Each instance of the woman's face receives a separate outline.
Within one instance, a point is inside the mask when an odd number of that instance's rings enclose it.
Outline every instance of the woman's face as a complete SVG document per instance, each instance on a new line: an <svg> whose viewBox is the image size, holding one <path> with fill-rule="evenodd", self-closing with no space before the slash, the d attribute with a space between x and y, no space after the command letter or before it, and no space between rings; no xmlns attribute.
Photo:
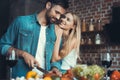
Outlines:
<svg viewBox="0 0 120 80"><path fill-rule="evenodd" d="M60 21L61 19L61 24L60 22L59 27L65 30L69 30L73 28L74 28L74 21L73 17L71 13L66 13L64 17L61 17Z"/></svg>

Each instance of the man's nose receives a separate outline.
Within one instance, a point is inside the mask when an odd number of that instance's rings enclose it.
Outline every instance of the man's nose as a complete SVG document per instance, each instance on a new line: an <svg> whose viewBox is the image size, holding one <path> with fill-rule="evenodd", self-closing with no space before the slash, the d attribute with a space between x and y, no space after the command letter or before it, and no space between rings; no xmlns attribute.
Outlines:
<svg viewBox="0 0 120 80"><path fill-rule="evenodd" d="M60 15L57 15L56 18L58 21L60 19Z"/></svg>

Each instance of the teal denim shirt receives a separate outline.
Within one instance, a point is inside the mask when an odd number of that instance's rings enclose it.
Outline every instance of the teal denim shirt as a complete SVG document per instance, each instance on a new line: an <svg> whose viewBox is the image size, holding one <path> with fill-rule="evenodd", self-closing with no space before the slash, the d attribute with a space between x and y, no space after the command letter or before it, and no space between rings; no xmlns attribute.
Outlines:
<svg viewBox="0 0 120 80"><path fill-rule="evenodd" d="M7 52L9 48L10 47L12 46L21 50L23 50L29 53L34 56L35 56L37 48L38 41L39 35L39 34L41 27L37 20L36 15L38 14L32 14L34 15L21 16L17 17L9 27L7 31L0 40L0 51L2 55L6 55ZM54 24L50 24L50 26L49 24L46 30L46 40L45 57L45 69L49 71L53 66L58 68L59 70L60 68L60 64L59 62L51 63L50 61L52 56L52 52L54 47L54 43L56 39L56 37L54 29ZM23 58L19 58L18 62L17 63L13 69L13 77L21 76L25 76L27 72L31 70L26 63L25 63Z"/></svg>

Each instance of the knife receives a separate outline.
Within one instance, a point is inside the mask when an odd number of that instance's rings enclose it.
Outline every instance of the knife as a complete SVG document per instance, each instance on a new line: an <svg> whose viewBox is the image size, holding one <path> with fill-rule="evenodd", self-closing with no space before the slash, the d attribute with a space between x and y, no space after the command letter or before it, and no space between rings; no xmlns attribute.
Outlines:
<svg viewBox="0 0 120 80"><path fill-rule="evenodd" d="M49 73L48 71L40 67L36 64L34 64L34 68L35 67L40 71L46 74Z"/></svg>
<svg viewBox="0 0 120 80"><path fill-rule="evenodd" d="M40 67L36 66L37 69L46 74L49 73L48 71Z"/></svg>

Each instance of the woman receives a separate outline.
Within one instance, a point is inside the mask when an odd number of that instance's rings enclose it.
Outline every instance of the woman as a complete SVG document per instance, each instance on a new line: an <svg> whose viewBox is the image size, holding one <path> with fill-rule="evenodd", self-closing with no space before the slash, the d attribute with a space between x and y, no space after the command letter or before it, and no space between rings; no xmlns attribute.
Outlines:
<svg viewBox="0 0 120 80"><path fill-rule="evenodd" d="M70 12L67 13L63 16L62 16L60 20L61 20L61 22L58 26L57 24L55 28L57 38L55 44L52 58L52 62L54 62L58 61L62 59L62 63L61 68L63 71L66 70L70 69L70 68L75 66L77 62L77 58L79 58L79 50L80 42L81 32L80 21L78 16L72 13L68 13Z"/></svg>

